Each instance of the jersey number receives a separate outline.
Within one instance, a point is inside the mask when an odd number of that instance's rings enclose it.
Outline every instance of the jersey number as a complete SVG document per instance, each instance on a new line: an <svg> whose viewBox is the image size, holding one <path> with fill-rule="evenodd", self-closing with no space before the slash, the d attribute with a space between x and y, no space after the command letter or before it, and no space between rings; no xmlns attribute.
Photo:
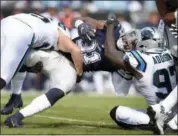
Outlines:
<svg viewBox="0 0 178 136"><path fill-rule="evenodd" d="M93 45L89 45L91 46L85 48L85 52L83 53L84 59L85 64L91 64L97 62L101 60L101 57L99 53L95 51L98 45L95 41L91 44Z"/></svg>
<svg viewBox="0 0 178 136"><path fill-rule="evenodd" d="M100 54L96 52L92 52L91 55L85 54L84 55L84 60L86 64L89 64L94 63L100 60L101 60Z"/></svg>
<svg viewBox="0 0 178 136"><path fill-rule="evenodd" d="M171 82L169 75L169 72L171 76L175 75L175 70L176 72L175 66L171 66L170 65L169 70L165 69L161 69L156 71L153 76L153 83L156 87L161 88L165 88L167 89L167 93L166 94L160 93L162 92L157 92L156 94L158 98L163 99L172 91L172 87ZM161 81L161 76L164 77L164 81Z"/></svg>
<svg viewBox="0 0 178 136"><path fill-rule="evenodd" d="M52 18L48 18L41 15L36 14L32 13L31 14L31 15L38 18L42 20L43 22L48 23L53 20ZM63 22L59 22L58 25L60 27L65 30L66 30L66 28Z"/></svg>
<svg viewBox="0 0 178 136"><path fill-rule="evenodd" d="M38 18L42 20L43 22L48 23L53 19L45 17L44 16L32 13L31 14L31 15Z"/></svg>

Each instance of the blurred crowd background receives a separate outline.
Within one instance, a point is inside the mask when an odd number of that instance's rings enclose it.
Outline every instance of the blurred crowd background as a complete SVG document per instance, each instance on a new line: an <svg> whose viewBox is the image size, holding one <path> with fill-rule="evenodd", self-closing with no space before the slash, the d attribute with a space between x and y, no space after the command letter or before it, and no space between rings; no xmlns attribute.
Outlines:
<svg viewBox="0 0 178 136"><path fill-rule="evenodd" d="M1 19L10 15L21 13L35 13L61 21L63 21L66 27L72 32L71 22L70 24L72 18L82 16L88 16L92 17L96 19L100 19L105 20L109 12L114 12L117 16L118 19L127 32L132 28L142 28L146 26L152 26L157 27L160 19L159 15L157 11L155 1L138 1L134 0L122 1L96 1L92 0L78 1L48 1L44 0L40 1L33 1L25 0L23 1L19 0L14 1L1 1ZM95 91L99 93L99 94L103 94L107 89L113 91L113 87L111 81L111 74L107 72L95 72L93 73L86 73L83 80L80 84L76 85L75 92L86 91ZM29 73L27 77L24 84L23 89L25 91L31 89L39 90L44 90L47 88L49 83L47 78L41 74L33 74ZM10 85L8 85L7 89L10 89Z"/></svg>

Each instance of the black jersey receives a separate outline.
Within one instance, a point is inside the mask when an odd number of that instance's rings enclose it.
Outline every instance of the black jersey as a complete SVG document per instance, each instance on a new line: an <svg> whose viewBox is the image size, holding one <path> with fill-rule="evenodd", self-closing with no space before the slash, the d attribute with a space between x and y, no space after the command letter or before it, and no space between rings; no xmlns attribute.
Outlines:
<svg viewBox="0 0 178 136"><path fill-rule="evenodd" d="M88 45L82 41L83 40L79 38L74 41L81 49L82 51L84 63L84 71L115 71L117 70L115 66L104 56L104 51L105 33L106 33L105 29L97 29L96 32L96 36L94 40L92 41L90 45ZM119 25L115 30L115 39L117 40L119 38L120 34L119 31L120 33L121 26Z"/></svg>

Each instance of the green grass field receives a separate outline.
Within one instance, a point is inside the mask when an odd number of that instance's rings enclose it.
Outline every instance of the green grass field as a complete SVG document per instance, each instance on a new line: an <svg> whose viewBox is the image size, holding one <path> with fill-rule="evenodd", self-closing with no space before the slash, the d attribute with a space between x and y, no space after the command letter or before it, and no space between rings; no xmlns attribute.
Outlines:
<svg viewBox="0 0 178 136"><path fill-rule="evenodd" d="M68 95L57 103L56 103L54 107L32 117L30 117L24 120L24 128L9 128L4 125L4 121L7 116L1 116L1 134L152 134L152 131L138 130L125 130L116 126L116 124L110 119L109 112L111 108L117 105L122 105L129 106L135 108L147 108L146 103L143 98L139 97L117 98L119 97L104 97L80 95ZM24 106L31 102L32 99L39 95L31 95L23 94ZM1 98L1 107L7 101L9 96L6 94L2 94Z"/></svg>

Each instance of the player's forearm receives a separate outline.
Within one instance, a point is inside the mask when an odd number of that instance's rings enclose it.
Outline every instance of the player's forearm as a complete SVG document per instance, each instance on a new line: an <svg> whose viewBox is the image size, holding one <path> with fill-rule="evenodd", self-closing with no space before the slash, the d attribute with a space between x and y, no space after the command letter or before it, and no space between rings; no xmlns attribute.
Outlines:
<svg viewBox="0 0 178 136"><path fill-rule="evenodd" d="M102 20L98 20L88 17L77 17L79 18L74 18L71 23L73 27L76 27L77 29L77 25L78 26L83 22L91 25L96 29L102 29L104 27L105 23L106 22Z"/></svg>
<svg viewBox="0 0 178 136"><path fill-rule="evenodd" d="M119 68L125 69L122 58L123 58L123 53L119 51L117 51L116 46L114 35L114 26L115 25L111 24L107 26L106 36L105 45L104 44L105 48L105 53L104 51L106 58L107 58Z"/></svg>
<svg viewBox="0 0 178 136"><path fill-rule="evenodd" d="M115 46L114 31L114 25L112 24L108 25L107 26L106 34L105 47L105 51L106 55L109 54L110 55L114 50L115 52Z"/></svg>
<svg viewBox="0 0 178 136"><path fill-rule="evenodd" d="M81 50L77 49L74 49L71 53L72 58L76 69L77 73L78 76L82 76L83 72L83 62Z"/></svg>
<svg viewBox="0 0 178 136"><path fill-rule="evenodd" d="M167 14L165 13L168 13L165 2L164 0L156 0L157 9L159 13L162 18Z"/></svg>
<svg viewBox="0 0 178 136"><path fill-rule="evenodd" d="M158 11L161 17L165 23L169 25L170 24L175 23L177 16L177 14L176 10L172 12L171 10L171 12L167 10L166 4L164 0L156 0L156 3Z"/></svg>
<svg viewBox="0 0 178 136"><path fill-rule="evenodd" d="M82 54L80 49L75 43L74 44L70 38L63 34L61 34L63 33L59 31L59 38L58 45L58 49L64 52L69 53L71 54L75 67L78 75L81 76L83 72L83 63Z"/></svg>

